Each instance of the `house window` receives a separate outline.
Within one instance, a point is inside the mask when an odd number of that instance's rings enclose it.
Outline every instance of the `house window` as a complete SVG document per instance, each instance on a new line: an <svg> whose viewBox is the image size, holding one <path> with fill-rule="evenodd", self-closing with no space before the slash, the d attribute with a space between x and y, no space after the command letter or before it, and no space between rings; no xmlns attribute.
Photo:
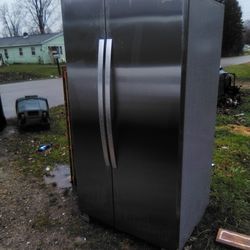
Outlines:
<svg viewBox="0 0 250 250"><path fill-rule="evenodd" d="M21 48L19 48L19 55L22 56L23 56L23 49Z"/></svg>
<svg viewBox="0 0 250 250"><path fill-rule="evenodd" d="M4 54L6 59L8 59L9 58L8 51L7 49L4 49Z"/></svg>
<svg viewBox="0 0 250 250"><path fill-rule="evenodd" d="M36 54L35 49L35 47L31 47L31 54L34 55Z"/></svg>
<svg viewBox="0 0 250 250"><path fill-rule="evenodd" d="M61 56L63 53L62 46L59 47L60 52Z"/></svg>

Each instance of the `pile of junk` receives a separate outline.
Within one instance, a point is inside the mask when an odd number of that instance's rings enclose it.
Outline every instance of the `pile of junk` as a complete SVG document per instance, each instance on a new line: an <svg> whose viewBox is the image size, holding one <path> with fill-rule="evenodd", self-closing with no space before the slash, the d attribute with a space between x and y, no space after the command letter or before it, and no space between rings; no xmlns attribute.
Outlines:
<svg viewBox="0 0 250 250"><path fill-rule="evenodd" d="M241 87L236 85L236 75L233 73L227 72L222 68L224 67L220 67L219 75L219 79L218 98L218 107L236 107L241 103L241 99L240 90Z"/></svg>

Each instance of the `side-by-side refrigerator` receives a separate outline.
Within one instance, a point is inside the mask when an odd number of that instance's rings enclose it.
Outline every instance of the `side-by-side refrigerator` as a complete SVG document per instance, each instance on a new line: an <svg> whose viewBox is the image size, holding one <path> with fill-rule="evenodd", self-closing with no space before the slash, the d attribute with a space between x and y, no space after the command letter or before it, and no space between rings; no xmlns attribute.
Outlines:
<svg viewBox="0 0 250 250"><path fill-rule="evenodd" d="M75 185L81 210L88 215L116 228L167 249L181 249L204 213L209 199L210 179L220 61L224 8L220 1L208 0L62 0L64 31L66 47L68 79L67 93L74 176L76 180Z"/></svg>

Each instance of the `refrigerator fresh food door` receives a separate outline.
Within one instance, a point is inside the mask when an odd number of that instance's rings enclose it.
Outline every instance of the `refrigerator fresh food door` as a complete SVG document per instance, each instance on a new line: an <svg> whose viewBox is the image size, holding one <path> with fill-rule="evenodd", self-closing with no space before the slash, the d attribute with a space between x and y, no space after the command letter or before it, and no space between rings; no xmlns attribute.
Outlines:
<svg viewBox="0 0 250 250"><path fill-rule="evenodd" d="M177 202L178 201L180 172L178 158L179 122L181 71L181 61L183 13L183 1L177 0L171 1L153 0L130 0L124 1L106 0L107 32L107 37L110 42L105 54L106 60L105 71L110 71L109 77L105 76L105 100L111 107L107 116L107 136L109 140L109 147L113 154L111 164L113 171L114 199L115 225L119 229L162 246L177 247L179 228Z"/></svg>

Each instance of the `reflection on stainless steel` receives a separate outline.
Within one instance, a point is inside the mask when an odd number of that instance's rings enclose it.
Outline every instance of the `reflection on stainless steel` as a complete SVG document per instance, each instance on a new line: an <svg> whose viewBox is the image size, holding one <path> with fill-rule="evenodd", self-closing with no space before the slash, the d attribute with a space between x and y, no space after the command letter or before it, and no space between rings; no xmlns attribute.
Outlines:
<svg viewBox="0 0 250 250"><path fill-rule="evenodd" d="M214 121L215 117L216 85L218 73L223 13L223 5L213 0L153 0L62 0L63 5L64 28L68 65L69 97L71 112L71 128L73 153L77 180L77 190L81 208L85 213L121 230L168 249L182 248L207 206L210 177L210 167Z"/></svg>
<svg viewBox="0 0 250 250"><path fill-rule="evenodd" d="M112 99L111 86L111 66L112 46L112 39L107 39L106 44L106 50L105 57L106 55L105 64L105 98L106 118L107 136L110 155L111 164L113 168L117 168L116 158L115 153L115 149L114 142L112 125L113 121L112 116L112 112L111 108L112 102L111 97Z"/></svg>
<svg viewBox="0 0 250 250"><path fill-rule="evenodd" d="M99 43L98 58L98 104L99 114L100 132L101 136L102 144L104 159L105 162L108 167L110 166L108 151L107 141L107 137L105 127L105 123L104 96L104 84L103 80L104 60L104 51L105 41L104 39L100 39Z"/></svg>
<svg viewBox="0 0 250 250"><path fill-rule="evenodd" d="M116 82L116 88L117 102L116 106L117 112L117 118L120 122L128 124L130 123L137 124L141 126L153 126L164 127L166 128L171 126L174 127L178 126L179 114L180 84L181 66L169 66L164 67L160 66L155 66L153 67L146 67L114 68L114 76L120 80Z"/></svg>

